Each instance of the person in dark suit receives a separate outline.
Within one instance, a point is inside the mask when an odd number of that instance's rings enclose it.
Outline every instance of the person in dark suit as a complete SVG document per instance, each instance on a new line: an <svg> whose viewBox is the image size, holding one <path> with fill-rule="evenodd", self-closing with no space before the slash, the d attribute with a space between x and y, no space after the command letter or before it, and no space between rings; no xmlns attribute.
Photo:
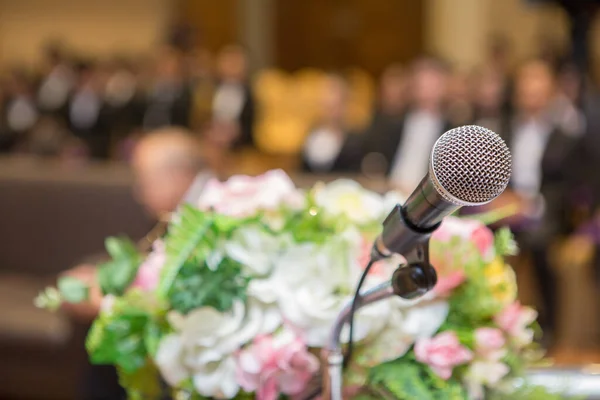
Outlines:
<svg viewBox="0 0 600 400"><path fill-rule="evenodd" d="M99 77L97 66L88 62L81 62L77 67L77 82L69 98L67 106L67 118L69 130L78 138L82 140L87 146L91 157L99 159L107 159L109 155L110 143L110 134L109 130L106 106Z"/></svg>
<svg viewBox="0 0 600 400"><path fill-rule="evenodd" d="M363 139L362 135L350 132L346 125L346 119L348 108L349 87L344 77L336 74L330 74L325 80L321 97L320 109L322 113L317 124L311 129L303 146L302 155L303 169L308 172L323 173L331 173L336 172L347 173L359 171L363 152Z"/></svg>
<svg viewBox="0 0 600 400"><path fill-rule="evenodd" d="M423 58L414 62L409 72L408 91L408 102L406 111L402 113L390 113L383 110L378 114L367 131L365 140L368 141L368 157L378 157L381 167L394 184L400 188L409 192L417 185L427 171L430 152L433 145L440 135L450 128L444 111L449 73L448 69L444 63L434 58Z"/></svg>
<svg viewBox="0 0 600 400"><path fill-rule="evenodd" d="M217 57L217 83L214 89L212 105L212 131L214 135L220 132L228 136L229 146L234 148L248 146L255 147L254 126L256 109L253 93L249 80L247 54L240 46L231 45L224 48ZM221 140L216 139L219 143Z"/></svg>
<svg viewBox="0 0 600 400"><path fill-rule="evenodd" d="M556 96L555 78L551 67L543 61L534 60L524 64L518 71L515 81L514 104L515 113L505 121L501 134L511 150L513 163L510 189L504 194L505 199L511 197L519 206L519 214L510 221L522 251L530 254L539 283L543 305L541 316L541 322L549 337L556 328L556 303L557 297L555 276L548 258L548 249L552 241L559 235L567 233L569 229L568 211L569 207L569 196L573 182L573 159L576 147L581 137L581 132L567 129L562 120L558 119L554 107Z"/></svg>
<svg viewBox="0 0 600 400"><path fill-rule="evenodd" d="M204 163L196 137L188 131L177 128L166 128L149 133L138 142L133 157L132 163L135 179L134 191L138 200L159 223L138 243L139 251L147 252L153 242L164 234L171 214L182 203L194 203L211 175L205 168ZM90 287L90 300L82 304L64 304L64 310L81 323L87 325L97 316L101 306L102 298L96 279L97 264L105 260L107 256L102 254L90 259L66 272L66 275L75 277L87 283ZM82 386L79 399L87 400L125 399L125 393L118 383L118 379L114 367L110 366L88 364L83 372Z"/></svg>
<svg viewBox="0 0 600 400"><path fill-rule="evenodd" d="M192 103L192 91L185 77L181 54L171 49L167 49L164 53L160 55L156 63L154 80L148 89L146 96L145 110L143 114L143 130L148 131L165 127L172 126L189 127Z"/></svg>

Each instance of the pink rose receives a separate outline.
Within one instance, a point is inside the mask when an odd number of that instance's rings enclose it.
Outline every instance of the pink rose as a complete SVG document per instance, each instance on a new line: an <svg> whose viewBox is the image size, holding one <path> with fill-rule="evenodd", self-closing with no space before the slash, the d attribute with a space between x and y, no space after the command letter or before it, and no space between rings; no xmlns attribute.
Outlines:
<svg viewBox="0 0 600 400"><path fill-rule="evenodd" d="M438 276L438 281L434 288L434 292L441 297L447 297L451 294L452 290L461 285L466 279L466 273L462 270L457 270L449 273L448 275Z"/></svg>
<svg viewBox="0 0 600 400"><path fill-rule="evenodd" d="M491 230L479 221L453 217L446 217L439 228L432 234L432 239L442 242L448 242L451 238L456 237L471 241L476 247L481 255L487 260L491 260L494 256L494 236Z"/></svg>
<svg viewBox="0 0 600 400"><path fill-rule="evenodd" d="M531 343L533 339L533 330L528 328L533 323L537 317L537 312L531 308L522 306L519 301L515 301L494 317L495 323L505 332L509 335L513 343L519 347L523 347Z"/></svg>
<svg viewBox="0 0 600 400"><path fill-rule="evenodd" d="M491 260L494 256L494 236L491 230L487 227L483 225L480 225L473 231L470 238L477 248L482 256L487 260Z"/></svg>
<svg viewBox="0 0 600 400"><path fill-rule="evenodd" d="M236 373L237 381L244 390L257 393L257 400L276 400L280 393L288 395L296 395L303 391L308 383L319 368L319 360L307 350L305 343L291 331L286 330L276 335L266 335L255 338L251 346L237 354L237 368Z"/></svg>
<svg viewBox="0 0 600 400"><path fill-rule="evenodd" d="M455 333L451 331L446 331L432 338L426 339L419 339L415 344L414 349L416 358L419 362L427 364L437 375L446 380L450 378L454 367L458 365L465 364L473 358L471 351L465 347L461 345Z"/></svg>
<svg viewBox="0 0 600 400"><path fill-rule="evenodd" d="M166 261L166 256L164 242L161 240L156 240L153 244L153 249L144 262L140 266L132 286L147 291L153 291L158 285L161 271Z"/></svg>
<svg viewBox="0 0 600 400"><path fill-rule="evenodd" d="M497 360L503 357L505 353L503 349L506 342L502 331L498 329L484 327L486 328L479 328L475 330L475 347L477 356L490 360Z"/></svg>
<svg viewBox="0 0 600 400"><path fill-rule="evenodd" d="M290 178L281 170L273 170L257 177L243 176L234 176L222 183L215 179L207 183L198 201L199 208L205 210L211 209L222 214L241 217L252 215L260 210L271 210L285 203L296 207L302 198Z"/></svg>

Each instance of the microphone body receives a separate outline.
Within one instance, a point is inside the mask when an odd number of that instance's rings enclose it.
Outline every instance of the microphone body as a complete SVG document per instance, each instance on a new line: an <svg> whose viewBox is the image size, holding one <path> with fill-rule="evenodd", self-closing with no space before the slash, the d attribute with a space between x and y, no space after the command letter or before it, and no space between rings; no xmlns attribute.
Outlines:
<svg viewBox="0 0 600 400"><path fill-rule="evenodd" d="M429 171L407 200L403 206L397 205L384 221L382 234L375 241L371 255L374 261L390 256L395 253L400 254L408 253L418 245L426 242L430 236L440 225L444 217L452 214L464 206L474 206L486 204L494 199L503 192L509 181L511 169L511 155L504 141L493 132L479 126L465 126L448 131L437 140L431 152Z"/></svg>

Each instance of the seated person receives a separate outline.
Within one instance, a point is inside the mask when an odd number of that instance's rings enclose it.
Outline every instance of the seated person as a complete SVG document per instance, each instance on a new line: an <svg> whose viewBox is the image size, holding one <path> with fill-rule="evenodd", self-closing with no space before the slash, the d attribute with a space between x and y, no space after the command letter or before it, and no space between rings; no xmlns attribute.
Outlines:
<svg viewBox="0 0 600 400"><path fill-rule="evenodd" d="M345 125L345 119L348 106L348 83L339 75L330 75L326 79L321 96L321 105L322 115L320 120L307 136L302 153L303 167L305 171L320 173L343 172L354 172L359 170L362 154L362 137L349 133Z"/></svg>

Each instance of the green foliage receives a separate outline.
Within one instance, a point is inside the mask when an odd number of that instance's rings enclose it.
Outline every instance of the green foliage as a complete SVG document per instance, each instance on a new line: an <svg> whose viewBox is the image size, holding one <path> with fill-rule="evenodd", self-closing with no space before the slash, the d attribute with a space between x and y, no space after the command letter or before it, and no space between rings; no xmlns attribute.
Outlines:
<svg viewBox="0 0 600 400"><path fill-rule="evenodd" d="M63 301L71 303L77 303L82 302L87 300L89 295L89 289L88 285L76 278L68 276L66 276L59 279L58 282L57 287L60 292Z"/></svg>
<svg viewBox="0 0 600 400"><path fill-rule="evenodd" d="M490 288L489 282L485 274L486 263L482 260L473 244L461 242L459 238L455 238L448 243L436 243L433 247L434 252L454 259L447 261L453 265L464 269L467 277L467 281L455 289L449 299L450 311L447 319L444 325L440 330L452 329L461 330L465 328L472 329L473 326L484 326L490 322L493 315L500 311L502 305L496 298Z"/></svg>
<svg viewBox="0 0 600 400"><path fill-rule="evenodd" d="M159 297L166 298L181 268L194 252L203 239L212 222L210 215L188 205L182 207L178 221L171 223L165 242L167 259L165 265L162 270L162 275L158 289Z"/></svg>
<svg viewBox="0 0 600 400"><path fill-rule="evenodd" d="M221 312L231 309L236 298L245 302L249 278L242 274L242 265L231 259L225 257L218 265L217 269L209 268L205 263L199 264L189 262L184 264L176 278L168 295L168 299L173 309L185 314L194 309L205 306L210 306Z"/></svg>
<svg viewBox="0 0 600 400"><path fill-rule="evenodd" d="M163 394L162 392L160 375L156 367L150 362L146 362L142 367L133 372L127 372L121 368L118 369L119 381L120 385L127 391L128 400L157 400L161 399Z"/></svg>
<svg viewBox="0 0 600 400"><path fill-rule="evenodd" d="M285 223L282 230L290 233L296 242L308 242L323 243L332 237L338 230L340 225L344 225L344 219L340 218L332 221L327 219L324 213L315 205L301 211L290 211L285 219Z"/></svg>
<svg viewBox="0 0 600 400"><path fill-rule="evenodd" d="M399 359L386 363L382 364L371 369L368 388L367 392L379 394L379 398L385 398L401 400L462 400L467 399L467 394L459 381L453 378L446 381L440 378L431 371L426 365L418 363L410 357L405 356ZM365 393L361 395L370 398Z"/></svg>
<svg viewBox="0 0 600 400"><path fill-rule="evenodd" d="M248 278L242 274L242 265L232 260L224 257L219 248L222 242L231 236L237 227L248 224L251 219L240 219L199 210L190 206L184 206L178 220L172 223L165 241L167 262L163 268L158 290L159 297L168 301L172 308L184 314L195 308L209 305L220 311L230 310L235 299L245 300Z"/></svg>
<svg viewBox="0 0 600 400"><path fill-rule="evenodd" d="M121 296L134 280L143 258L131 240L127 238L122 238L110 237L106 239L105 246L112 260L101 265L98 269L97 277L99 285L104 295L111 294Z"/></svg>
<svg viewBox="0 0 600 400"><path fill-rule="evenodd" d="M498 256L505 256L516 255L518 252L518 247L515 241L512 233L508 227L503 227L498 230L495 235L495 251Z"/></svg>
<svg viewBox="0 0 600 400"><path fill-rule="evenodd" d="M136 293L117 300L112 312L102 315L95 320L87 336L86 348L93 364L112 364L117 366L126 374L131 374L145 366L148 356L153 356L157 350L160 339L166 332L168 327L163 315L152 312L140 305Z"/></svg>

